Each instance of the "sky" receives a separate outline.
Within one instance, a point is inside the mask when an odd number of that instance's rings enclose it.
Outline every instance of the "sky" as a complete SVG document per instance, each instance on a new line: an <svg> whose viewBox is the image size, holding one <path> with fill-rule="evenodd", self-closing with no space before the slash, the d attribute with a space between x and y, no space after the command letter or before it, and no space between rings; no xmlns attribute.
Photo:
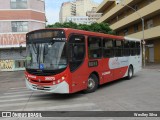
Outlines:
<svg viewBox="0 0 160 120"><path fill-rule="evenodd" d="M46 15L48 23L46 24L54 24L55 22L59 22L59 13L61 5L63 2L67 2L71 0L45 0L45 5L46 3L45 7L46 11ZM100 3L104 0L93 0L95 2Z"/></svg>

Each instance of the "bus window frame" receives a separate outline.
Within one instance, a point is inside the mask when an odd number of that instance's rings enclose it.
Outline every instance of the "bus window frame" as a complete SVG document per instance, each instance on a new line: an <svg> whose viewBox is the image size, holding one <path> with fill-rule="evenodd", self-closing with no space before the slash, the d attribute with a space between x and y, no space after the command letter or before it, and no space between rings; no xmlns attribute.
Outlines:
<svg viewBox="0 0 160 120"><path fill-rule="evenodd" d="M71 34L69 34L69 36L68 36L68 41L67 41L67 54L68 54L67 59L68 59L69 70L70 69L71 73L75 72L76 70L79 69L79 67L81 67L81 66L84 62L86 57L86 35L83 34L79 34L79 33L71 33ZM72 36L77 35L77 36L83 36L84 37L84 57L83 60L79 60L80 61L82 62L79 64L79 66L74 69L71 69L71 67L70 67L71 65L70 64L71 64L71 62L73 62L73 61L70 61L70 46L71 44L78 44L78 43L70 43L70 39ZM82 43L79 43L82 44ZM77 61L78 61L78 60Z"/></svg>
<svg viewBox="0 0 160 120"><path fill-rule="evenodd" d="M113 43L114 39L110 38L101 38L103 39L102 42L103 49L102 54L104 58L113 58L115 56L114 47L114 41ZM110 48L105 48L104 41L110 41L111 39L112 43L112 47ZM109 49L113 51L112 54L113 55L108 56L108 57L104 55L104 51L107 50L105 51L109 50Z"/></svg>
<svg viewBox="0 0 160 120"><path fill-rule="evenodd" d="M102 59L103 57L103 38L99 36L88 35L87 38L87 44L88 52L87 50L88 55L88 59L91 60L98 59ZM101 53L100 52L101 56L99 57L97 57L93 58L95 57L90 57L89 52L90 54L89 47L89 38L99 38L100 40L100 44L101 44L99 48Z"/></svg>

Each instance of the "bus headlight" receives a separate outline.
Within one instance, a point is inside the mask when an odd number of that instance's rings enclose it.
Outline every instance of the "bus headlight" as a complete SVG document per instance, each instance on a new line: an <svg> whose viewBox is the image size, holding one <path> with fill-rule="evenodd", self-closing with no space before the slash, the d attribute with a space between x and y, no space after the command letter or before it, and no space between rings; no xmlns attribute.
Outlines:
<svg viewBox="0 0 160 120"><path fill-rule="evenodd" d="M62 80L65 80L65 77L62 77Z"/></svg>
<svg viewBox="0 0 160 120"><path fill-rule="evenodd" d="M65 79L64 75L63 77L60 77L62 78L54 81L53 80L53 85L59 84L60 83L64 81Z"/></svg>

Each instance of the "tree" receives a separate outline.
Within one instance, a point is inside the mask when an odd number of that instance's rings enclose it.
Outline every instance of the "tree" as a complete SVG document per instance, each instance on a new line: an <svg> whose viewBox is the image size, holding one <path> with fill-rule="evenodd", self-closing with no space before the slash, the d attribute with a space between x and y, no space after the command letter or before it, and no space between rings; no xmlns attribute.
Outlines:
<svg viewBox="0 0 160 120"><path fill-rule="evenodd" d="M47 25L47 28L70 28L84 30L88 31L97 32L108 34L115 34L115 32L110 28L108 23L92 23L91 25L83 24L77 24L73 22L69 22L61 23L58 22L52 25Z"/></svg>

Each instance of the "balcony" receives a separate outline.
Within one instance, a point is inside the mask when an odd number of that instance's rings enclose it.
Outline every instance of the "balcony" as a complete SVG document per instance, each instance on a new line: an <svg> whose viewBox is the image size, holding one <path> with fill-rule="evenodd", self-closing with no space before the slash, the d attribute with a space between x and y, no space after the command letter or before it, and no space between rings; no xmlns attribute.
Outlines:
<svg viewBox="0 0 160 120"><path fill-rule="evenodd" d="M117 5L109 11L102 16L97 22L100 23L106 21L113 16L117 15L115 14L123 10L124 7L123 6L119 4L120 5ZM112 3L114 2L112 1L109 2L109 0L106 2L104 2L98 7L97 12L101 12L104 13L105 11L104 10ZM128 4L134 1L135 0L126 0L125 4Z"/></svg>
<svg viewBox="0 0 160 120"><path fill-rule="evenodd" d="M145 38L144 39L146 40L154 38L160 37L159 30L160 32L160 26L158 26L148 29L147 28L144 32L144 36ZM143 31L132 34L131 34L126 37L139 38L137 39L142 39L142 32Z"/></svg>
<svg viewBox="0 0 160 120"><path fill-rule="evenodd" d="M160 0L157 0L155 1L149 5L144 7L141 9L137 11L141 16L142 17L145 19L146 19L154 15L159 13L160 11L160 6L159 8L160 2ZM135 12L134 13L130 15L125 18L122 19L110 26L113 30L117 30L123 28L121 27L125 27L129 25L130 24L132 24L137 21L140 20L140 16L136 14L138 13Z"/></svg>

